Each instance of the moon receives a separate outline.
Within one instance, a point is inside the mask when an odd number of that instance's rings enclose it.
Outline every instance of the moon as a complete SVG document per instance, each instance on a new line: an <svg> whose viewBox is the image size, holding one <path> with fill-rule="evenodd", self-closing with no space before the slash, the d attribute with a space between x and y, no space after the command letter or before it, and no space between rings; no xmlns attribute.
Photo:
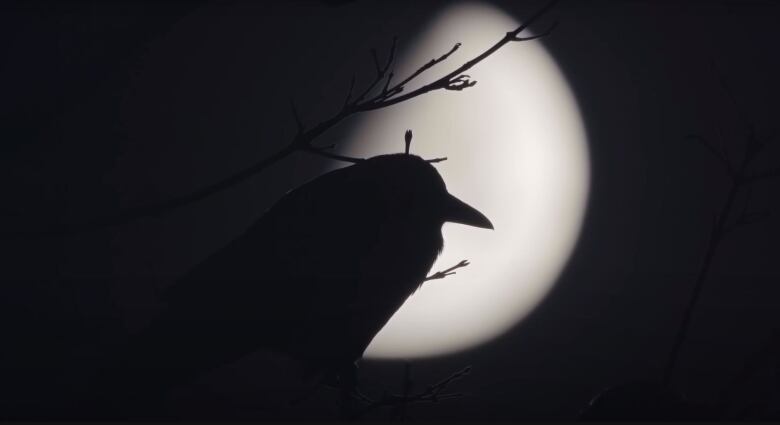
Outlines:
<svg viewBox="0 0 780 425"><path fill-rule="evenodd" d="M341 147L341 154L364 157L404 151L403 132L411 128L415 134L410 151L425 158L448 157L436 165L451 193L483 212L496 225L493 231L446 223L443 229L445 248L430 272L445 269L466 258L472 264L443 279L428 281L412 295L375 337L363 355L369 359L410 359L445 355L478 346L506 332L528 315L548 294L571 255L582 226L589 187L590 170L585 130L575 97L553 58L539 41L509 43L468 72L478 84L462 91L438 91L360 117ZM463 45L445 62L426 72L407 92L441 76L493 45L508 31L521 25L517 20L493 6L481 3L461 3L442 10L411 44L413 48L399 55L394 75L404 77L459 42Z"/></svg>

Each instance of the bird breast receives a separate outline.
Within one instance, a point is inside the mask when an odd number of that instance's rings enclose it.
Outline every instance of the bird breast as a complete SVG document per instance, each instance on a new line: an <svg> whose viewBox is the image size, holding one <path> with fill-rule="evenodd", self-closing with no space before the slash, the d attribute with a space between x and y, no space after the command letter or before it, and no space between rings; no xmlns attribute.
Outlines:
<svg viewBox="0 0 780 425"><path fill-rule="evenodd" d="M374 337L408 298L420 287L440 252L443 244L441 227L422 229L409 226L403 229L389 224L380 229L376 239L377 243L370 245L355 261L359 273L351 293L338 296L346 302L338 308L319 310L313 314L320 316L307 318L296 340L294 350L306 356L316 353L316 357L354 361L360 357Z"/></svg>

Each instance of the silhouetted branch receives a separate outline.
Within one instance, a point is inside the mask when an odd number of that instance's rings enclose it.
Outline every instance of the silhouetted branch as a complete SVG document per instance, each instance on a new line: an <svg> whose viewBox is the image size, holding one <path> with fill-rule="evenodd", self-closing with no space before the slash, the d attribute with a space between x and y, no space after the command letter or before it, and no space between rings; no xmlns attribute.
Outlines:
<svg viewBox="0 0 780 425"><path fill-rule="evenodd" d="M744 143L744 153L737 167L733 167L731 162L722 151L717 149L700 136L690 134L688 138L697 140L711 152L723 165L731 180L731 184L722 207L715 217L702 263L696 278L691 295L684 311L682 321L672 345L663 376L663 383L668 386L671 381L683 344L687 336L692 315L711 267L717 249L725 236L737 228L763 221L770 216L771 212L748 212L752 185L756 182L765 178L773 178L776 174L780 175L780 169L773 169L766 172L751 175L748 171L751 164L766 147L768 143L758 138L754 126L747 121L725 80L715 66L720 82L748 130ZM748 190L745 203L737 217L733 222L729 221L738 194L743 188Z"/></svg>
<svg viewBox="0 0 780 425"><path fill-rule="evenodd" d="M444 391L454 382L471 373L472 367L468 366L456 372L435 384L427 386L424 391L414 394L410 394L412 382L410 376L410 369L408 364L405 365L404 388L402 394L394 394L384 393L380 399L370 403L353 417L359 418L376 409L382 407L401 407L403 410L408 404L431 402L436 403L442 401L455 399L464 396L460 393L445 393Z"/></svg>
<svg viewBox="0 0 780 425"><path fill-rule="evenodd" d="M397 97L393 97L370 104L365 105L367 110L379 109L399 103L403 102L429 92L441 89L459 90L453 87L454 80L461 78L463 73L494 53L508 43L515 41L526 41L526 40L516 37L557 3L557 0L552 0L546 4L536 12L526 21L514 30L506 33L505 36L492 46L474 58L468 61L453 71L438 79L415 90L406 94ZM454 85L457 87L464 83L463 82ZM473 86L476 82L472 82L468 87ZM533 39L537 37L530 37L527 39ZM540 35L547 35L548 32L545 33ZM552 31L551 27L548 31Z"/></svg>
<svg viewBox="0 0 780 425"><path fill-rule="evenodd" d="M438 58L431 59L428 63L425 64L399 83L395 85L391 91L401 90L406 84L414 79L424 72L431 68L437 64L444 61L452 54L460 48L461 43L456 43L450 50L442 55Z"/></svg>
<svg viewBox="0 0 780 425"><path fill-rule="evenodd" d="M353 74L352 78L351 78L349 87L348 92L343 105L343 109L347 107L351 99L353 92L356 80L356 76Z"/></svg>
<svg viewBox="0 0 780 425"><path fill-rule="evenodd" d="M291 111L295 122L298 134L304 133L305 127L301 120L296 106L294 101L292 99L290 102L291 107Z"/></svg>
<svg viewBox="0 0 780 425"><path fill-rule="evenodd" d="M719 67L718 67L714 57L710 57L710 63L712 68L722 89L725 93L738 115L742 125L749 127L750 125L747 115L742 108L736 98L725 76Z"/></svg>
<svg viewBox="0 0 780 425"><path fill-rule="evenodd" d="M384 66L380 66L376 51L376 49L371 49L371 53L375 68L376 75L373 81L358 97L352 105L355 106L359 104L385 77L385 75L393 63L397 46L397 37L393 37L392 44L389 51L388 57ZM389 77L388 79L388 85L389 83Z"/></svg>
<svg viewBox="0 0 780 425"><path fill-rule="evenodd" d="M538 34L532 36L526 37L516 37L516 36L511 40L514 41L528 41L544 37L552 33L553 30L557 27L558 23L558 21L554 21L548 29Z"/></svg>
<svg viewBox="0 0 780 425"><path fill-rule="evenodd" d="M738 229L739 228L764 221L771 216L771 211L749 212L748 210L751 203L752 185L746 185L746 198L743 204L743 206L738 216L733 223L727 225L723 232L724 234L728 234Z"/></svg>
<svg viewBox="0 0 780 425"><path fill-rule="evenodd" d="M330 146L321 148L310 147L305 150L307 152L324 157L344 162L357 163L364 161L366 159L352 157L341 155L335 154L327 151L327 149L332 149Z"/></svg>
<svg viewBox="0 0 780 425"><path fill-rule="evenodd" d="M692 134L685 137L689 138L688 139L697 141L709 151L713 154L713 155L723 166L725 170L729 177L733 180L736 178L735 173L733 167L727 158L724 152L718 149L710 143L703 137L699 135Z"/></svg>
<svg viewBox="0 0 780 425"><path fill-rule="evenodd" d="M294 146L290 145L248 168L220 181L191 193L169 199L160 203L137 207L133 207L122 210L114 215L98 218L88 222L65 225L53 225L46 229L33 231L5 231L0 234L5 238L34 238L58 236L62 236L103 229L107 227L124 224L141 218L156 217L169 211L200 201L212 195L235 185L245 180L286 157L296 150Z"/></svg>
<svg viewBox="0 0 780 425"><path fill-rule="evenodd" d="M394 73L392 72L390 72L385 80L385 85L383 88L382 92L383 94L387 94L388 92L388 88L390 84L393 77L394 77Z"/></svg>
<svg viewBox="0 0 780 425"><path fill-rule="evenodd" d="M447 277L447 276L456 274L455 270L468 266L470 264L468 260L462 260L457 264L443 271L439 271L428 277L424 281L440 279Z"/></svg>
<svg viewBox="0 0 780 425"><path fill-rule="evenodd" d="M297 133L288 144L266 158L249 167L206 187L194 191L159 203L124 209L113 214L83 222L65 225L56 224L42 230L2 232L2 238L22 238L60 236L102 229L106 227L120 225L145 217L156 217L178 208L203 200L211 195L238 184L259 173L269 166L299 151L312 153L330 159L354 163L363 160L326 152L323 148L312 145L315 139L349 117L356 114L388 107L436 90L463 90L477 83L463 73L482 61L510 42L538 38L537 36L524 38L516 37L553 7L559 0L552 0L547 3L516 29L507 33L494 45L446 75L411 92L397 96L404 90L404 85L415 80L422 72L416 71L397 85L370 98L365 99L371 92L385 77L395 58L396 38L394 39L384 66L380 64L375 49L372 53L376 74L374 81L354 100L348 100L338 113L306 130L293 101L290 102L293 115L297 128ZM450 52L444 54L436 64L444 60L457 48L453 48ZM428 161L434 164L447 158L438 158ZM547 35L552 28L538 35ZM426 68L427 63L421 67L429 70L432 65ZM347 100L352 97L348 91Z"/></svg>
<svg viewBox="0 0 780 425"><path fill-rule="evenodd" d="M746 178L752 183L764 180L772 179L780 177L780 167L768 170L761 172L756 173Z"/></svg>

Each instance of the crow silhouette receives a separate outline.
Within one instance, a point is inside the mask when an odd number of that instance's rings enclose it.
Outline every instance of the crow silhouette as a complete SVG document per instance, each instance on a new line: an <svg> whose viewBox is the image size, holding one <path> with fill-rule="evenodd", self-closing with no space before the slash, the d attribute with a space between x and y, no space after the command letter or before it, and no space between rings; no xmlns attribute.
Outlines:
<svg viewBox="0 0 780 425"><path fill-rule="evenodd" d="M168 308L121 350L121 363L115 363L104 377L118 385L138 388L148 394L185 381L263 348L278 351L300 361L310 374L349 371L377 333L411 294L419 288L443 247L442 224L452 222L492 229L492 224L483 214L450 194L437 170L422 158L408 154L392 154L373 157L350 166L329 172L287 193L247 230L244 234L196 266L162 295Z"/></svg>

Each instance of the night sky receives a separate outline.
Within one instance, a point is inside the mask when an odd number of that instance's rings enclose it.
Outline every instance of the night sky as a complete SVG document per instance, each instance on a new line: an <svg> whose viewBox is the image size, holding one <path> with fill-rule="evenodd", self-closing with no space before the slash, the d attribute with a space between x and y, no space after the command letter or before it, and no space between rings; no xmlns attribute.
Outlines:
<svg viewBox="0 0 780 425"><path fill-rule="evenodd" d="M2 6L0 21L0 189L2 351L2 409L10 417L48 417L88 389L89 362L101 343L142 328L161 307L157 293L198 262L239 235L285 192L324 172L331 161L300 152L250 179L199 202L152 217L69 236L11 237L5 233L54 228L106 216L120 209L155 203L198 189L249 166L288 143L296 128L289 102L294 100L305 123L320 122L342 103L352 75L365 84L373 73L369 48L384 51L395 34L402 52L448 2L355 1L231 2L17 2ZM557 62L575 94L586 126L591 160L591 188L584 225L574 253L549 297L524 321L492 342L462 353L412 362L413 379L421 388L469 364L474 372L451 386L463 399L410 407L410 416L420 419L574 419L594 395L609 386L636 380L660 380L707 247L710 231L731 186L718 159L688 135L697 135L724 149L735 164L742 158L748 133L769 143L749 167L754 172L780 168L780 108L779 1L660 2L656 1L562 1L533 27L542 30L554 19L560 24L541 42ZM765 220L734 230L718 245L671 383L692 402L712 404L754 354L780 329L780 205L777 179L765 179L735 197L733 214L771 212ZM178 415L199 417L203 409L221 417L265 418L256 405L264 370L251 357L213 375L177 407ZM400 387L404 362L363 361L359 372L368 392ZM773 392L769 363L739 389L738 406ZM543 2L489 1L521 22ZM338 143L354 123L349 120L320 137L321 144ZM311 416L325 415L329 396L325 391L313 403Z"/></svg>

